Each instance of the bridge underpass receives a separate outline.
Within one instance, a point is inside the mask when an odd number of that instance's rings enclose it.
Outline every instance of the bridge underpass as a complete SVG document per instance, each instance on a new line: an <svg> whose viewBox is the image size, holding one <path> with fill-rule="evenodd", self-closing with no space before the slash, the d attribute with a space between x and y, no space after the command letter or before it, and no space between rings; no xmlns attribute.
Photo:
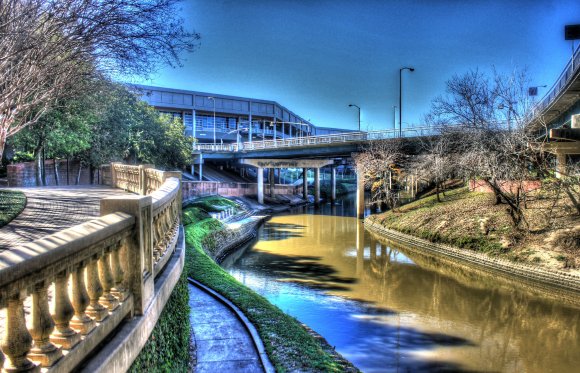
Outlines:
<svg viewBox="0 0 580 373"><path fill-rule="evenodd" d="M416 154L422 139L436 135L440 128L436 127L407 128L401 133L397 130L361 132L306 137L256 142L247 142L238 144L198 145L194 158L195 159L193 168L197 167L201 180L203 176L203 165L206 161L233 164L243 167L249 166L256 168L258 190L257 199L260 204L264 202L264 170L267 168L271 194L274 189L274 179L275 171L285 168L302 169L302 182L303 198L307 200L308 194L307 169L314 169L314 206L319 206L321 201L320 194L320 180L321 168L330 166L330 202L334 203L336 199L336 169L338 165L346 163L345 160L351 158L352 154L361 151L361 147L370 141L393 140L404 139L408 154ZM357 176L357 214L360 218L364 217L364 180Z"/></svg>

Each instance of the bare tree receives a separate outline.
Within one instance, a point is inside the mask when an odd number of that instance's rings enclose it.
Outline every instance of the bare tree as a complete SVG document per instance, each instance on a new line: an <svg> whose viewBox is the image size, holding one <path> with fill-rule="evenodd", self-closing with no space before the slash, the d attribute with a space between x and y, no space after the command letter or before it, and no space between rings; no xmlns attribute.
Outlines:
<svg viewBox="0 0 580 373"><path fill-rule="evenodd" d="M527 96L528 79L525 73L516 69L510 74L501 74L494 70L491 79L478 71L473 71L460 76L454 76L447 84L446 96L440 96L433 101L431 113L426 117L430 122L441 124L456 124L443 131L447 135L455 138L451 145L457 155L456 167L466 178L482 180L496 195L496 203L507 204L514 228L528 227L523 210L523 204L529 191L528 182L547 172L547 161L545 155L536 147L529 146L537 141L536 135L527 125L532 113L532 103Z"/></svg>
<svg viewBox="0 0 580 373"><path fill-rule="evenodd" d="M403 150L401 140L390 140L370 141L363 147L361 152L353 155L354 162L358 171L363 173L366 187L370 188L372 201L377 204L385 204L390 208L394 208L398 205L397 188L401 165L406 159Z"/></svg>
<svg viewBox="0 0 580 373"><path fill-rule="evenodd" d="M91 74L102 73L111 76L119 74L128 75L145 75L153 71L160 64L176 65L180 63L179 52L193 50L199 37L198 34L184 30L181 19L176 16L176 6L180 0L9 0L0 2L0 161L7 138L34 123L60 98L74 93L78 81Z"/></svg>
<svg viewBox="0 0 580 373"><path fill-rule="evenodd" d="M445 188L444 186L446 181L456 175L456 163L458 159L458 154L454 154L453 143L454 137L449 134L443 133L438 136L431 137L422 143L421 152L410 164L409 167L419 178L427 183L435 186L437 201L441 203L440 193L444 192Z"/></svg>

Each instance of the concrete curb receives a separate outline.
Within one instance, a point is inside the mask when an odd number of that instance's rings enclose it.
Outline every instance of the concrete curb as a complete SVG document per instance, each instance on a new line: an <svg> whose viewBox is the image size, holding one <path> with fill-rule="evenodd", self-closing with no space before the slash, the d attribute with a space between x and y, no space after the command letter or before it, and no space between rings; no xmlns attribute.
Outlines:
<svg viewBox="0 0 580 373"><path fill-rule="evenodd" d="M548 291L563 291L577 298L580 293L580 276L559 270L549 270L540 266L523 263L516 263L504 258L489 256L483 253L473 252L443 244L433 243L423 239L386 228L366 218L364 222L365 229L382 237L396 241L416 248L420 251L463 263L492 274L498 274L509 279L534 283L535 286L543 288Z"/></svg>
<svg viewBox="0 0 580 373"><path fill-rule="evenodd" d="M196 280L188 277L188 282L202 290L213 297L232 311L244 326L250 335L253 342L258 352L261 364L266 373L274 373L275 369L268 357L263 343L255 327L239 308L229 300L220 294Z"/></svg>

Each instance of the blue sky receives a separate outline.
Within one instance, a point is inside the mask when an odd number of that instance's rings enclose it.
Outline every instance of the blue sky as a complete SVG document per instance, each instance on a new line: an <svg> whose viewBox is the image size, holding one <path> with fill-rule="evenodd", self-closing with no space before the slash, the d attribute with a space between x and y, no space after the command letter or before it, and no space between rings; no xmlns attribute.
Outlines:
<svg viewBox="0 0 580 373"><path fill-rule="evenodd" d="M398 105L399 67L412 65L416 70L412 73L404 72L403 124L420 124L434 97L444 91L446 81L454 74L476 68L487 70L493 65L500 70L510 70L516 66L527 68L534 84L551 86L571 56L571 43L563 38L564 24L580 23L580 0L538 1L447 1L245 0L186 0L181 6L186 25L201 34L200 46L194 53L184 56L184 66L176 69L166 68L141 83L169 87L275 100L317 125L355 129L358 123L356 109L347 107L352 103L362 107L362 128L384 129L393 127L393 106ZM540 98L547 90L540 89Z"/></svg>

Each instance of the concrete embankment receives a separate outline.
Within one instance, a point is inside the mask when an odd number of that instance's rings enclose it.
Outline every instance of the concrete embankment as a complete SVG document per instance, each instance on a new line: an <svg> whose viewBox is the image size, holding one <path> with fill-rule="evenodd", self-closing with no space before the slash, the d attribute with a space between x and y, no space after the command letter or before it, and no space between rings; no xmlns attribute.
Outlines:
<svg viewBox="0 0 580 373"><path fill-rule="evenodd" d="M537 290L541 290L552 298L557 298L576 305L580 305L580 276L560 270L550 270L537 265L515 262L499 257L458 248L447 245L431 242L423 239L386 228L367 217L364 222L366 229L380 238L400 244L409 249L440 258L454 265L460 265L469 267L475 270L482 271L495 276L498 275L504 278L520 282L525 286L530 286Z"/></svg>

